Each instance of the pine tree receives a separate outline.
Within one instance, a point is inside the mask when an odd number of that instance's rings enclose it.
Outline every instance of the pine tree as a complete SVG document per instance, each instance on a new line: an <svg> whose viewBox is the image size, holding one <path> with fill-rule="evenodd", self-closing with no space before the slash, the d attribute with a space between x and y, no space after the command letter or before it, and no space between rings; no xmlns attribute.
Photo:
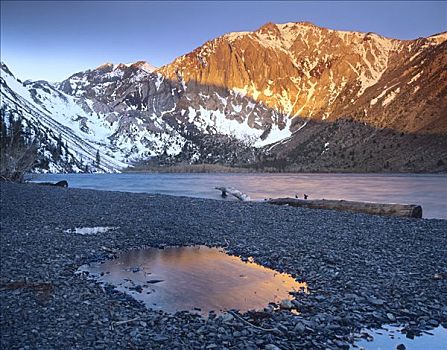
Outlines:
<svg viewBox="0 0 447 350"><path fill-rule="evenodd" d="M0 146L3 151L6 146L7 142L7 130L5 121L4 116L3 110L1 111L0 126L1 133L0 138Z"/></svg>
<svg viewBox="0 0 447 350"><path fill-rule="evenodd" d="M100 157L100 153L98 148L96 155L96 167L99 167L100 165L100 161L101 161Z"/></svg>
<svg viewBox="0 0 447 350"><path fill-rule="evenodd" d="M0 119L0 134L1 132L0 141L0 162L3 162L5 155L5 149L7 145L7 130L5 121L4 116L4 112L2 109Z"/></svg>
<svg viewBox="0 0 447 350"><path fill-rule="evenodd" d="M30 128L28 122L24 128L23 123L24 119L18 114L15 118L13 113L9 111L8 114L2 109L0 126L1 140L0 176L4 179L20 182L23 181L24 174L33 168L38 160L38 144L31 139L30 132L26 133L27 128L29 132ZM8 126L6 126L5 119L8 118Z"/></svg>
<svg viewBox="0 0 447 350"><path fill-rule="evenodd" d="M60 155L58 156L62 155L62 147L63 145L62 140L62 136L60 133L59 136L57 140L57 153Z"/></svg>

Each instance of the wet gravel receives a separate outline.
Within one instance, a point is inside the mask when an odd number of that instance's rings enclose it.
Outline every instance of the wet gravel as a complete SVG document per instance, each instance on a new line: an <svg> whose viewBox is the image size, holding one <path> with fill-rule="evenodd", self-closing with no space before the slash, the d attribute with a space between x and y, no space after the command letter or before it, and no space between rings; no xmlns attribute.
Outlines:
<svg viewBox="0 0 447 350"><path fill-rule="evenodd" d="M1 349L123 349L161 348L174 349L301 349L347 349L361 329L367 327L376 328L385 324L400 324L409 336L442 325L447 327L447 220L404 219L300 208L279 207L261 203L230 202L156 195L112 192L1 183L1 260L0 291L1 313ZM173 315L149 310L132 298L109 287L103 287L75 271L83 264L114 257L115 252L149 246L192 245L225 246L227 251L283 272L287 272L308 283L310 294L296 294L294 300L282 309L270 308L241 315L237 312L206 318L184 312ZM119 228L94 235L80 235L70 231L77 227L94 227L99 226Z"/></svg>

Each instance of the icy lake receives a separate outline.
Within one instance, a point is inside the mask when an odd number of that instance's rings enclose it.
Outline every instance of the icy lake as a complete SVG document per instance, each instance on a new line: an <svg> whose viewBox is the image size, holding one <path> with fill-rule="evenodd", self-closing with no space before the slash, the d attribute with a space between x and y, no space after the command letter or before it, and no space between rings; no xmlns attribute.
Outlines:
<svg viewBox="0 0 447 350"><path fill-rule="evenodd" d="M52 181L67 180L70 187L101 190L154 193L181 196L221 199L220 192L214 189L217 186L230 186L238 189L246 193L254 200L297 195L302 199L304 193L309 195L309 199L337 199L389 203L418 204L423 207L423 218L438 218L447 219L447 175L421 174L296 174L288 173L274 174L258 173L226 174L214 173L210 174L184 173L124 173L120 174L54 174L32 175L32 181ZM229 197L224 200L236 200Z"/></svg>

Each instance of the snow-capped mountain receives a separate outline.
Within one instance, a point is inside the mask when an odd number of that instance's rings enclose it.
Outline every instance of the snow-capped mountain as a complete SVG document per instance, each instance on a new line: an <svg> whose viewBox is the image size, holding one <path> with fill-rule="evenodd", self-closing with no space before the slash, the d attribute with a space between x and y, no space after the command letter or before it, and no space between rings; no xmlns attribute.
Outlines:
<svg viewBox="0 0 447 350"><path fill-rule="evenodd" d="M109 159L114 165L108 171L115 170L139 160L155 157L173 162L202 162L235 165L247 164L293 170L422 171L447 170L447 53L446 33L415 40L397 40L370 33L336 31L305 23L268 24L255 31L231 33L219 37L159 68L142 61L131 64L105 64L97 68L77 73L55 86L43 81L19 83L10 74L2 82L2 94L9 97L2 100L2 109L11 110L16 105L25 105L57 123ZM78 159L81 154L75 155L76 141L72 143L73 157ZM33 120L25 111L20 110L26 120ZM10 102L14 93L15 105Z"/></svg>
<svg viewBox="0 0 447 350"><path fill-rule="evenodd" d="M447 33L411 40L389 39L373 33L344 32L318 27L309 23L297 23L275 24L269 23L254 32L230 33L210 41L156 71L171 81L176 81L204 105L210 100L220 104L212 97L215 91L231 91L254 101L268 112L280 115L279 120L292 119L291 135L264 149L259 160L262 166L304 171L447 171ZM259 123L270 121L263 114Z"/></svg>
<svg viewBox="0 0 447 350"><path fill-rule="evenodd" d="M254 32L230 33L210 41L190 53L178 58L172 63L160 68L158 72L172 81L176 81L197 91L204 87L208 89L227 89L249 97L273 111L289 117L300 117L308 119L331 121L348 116L376 127L392 127L406 132L439 131L438 127L429 126L439 119L440 111L446 111L445 91L447 33L415 40L403 40L389 39L373 33L337 31L319 27L309 23L295 23L277 24L269 23ZM394 113L396 106L406 107L398 114ZM442 131L447 132L447 125L444 117ZM412 122L419 115L423 121ZM415 97L419 107L414 106Z"/></svg>
<svg viewBox="0 0 447 350"><path fill-rule="evenodd" d="M86 128L91 127L95 121L87 121L85 113L72 97L64 94L54 88L48 83L43 81L37 82L27 82L23 83L15 78L3 62L1 68L1 106L2 118L5 118L5 123L10 124L9 120L20 120L24 129L30 129L31 137L43 136L39 149L40 155L46 158L47 166L40 170L54 172L68 170L78 172L83 171L90 166L94 170L112 172L124 166L122 162L106 155L103 148L98 143L83 136L75 118L83 118ZM52 154L51 149L55 149L58 143L64 145L60 154ZM103 161L101 165L95 166L98 151ZM100 140L100 135L94 132L92 139L96 137Z"/></svg>
<svg viewBox="0 0 447 350"><path fill-rule="evenodd" d="M7 122L10 116L21 119L24 128L31 128L33 135L45 135L46 139L41 146L41 152L47 159L48 166L40 170L53 172L66 171L85 171L86 168L95 171L114 172L128 166L132 161L164 153L168 154L178 154L184 143L184 139L166 123L142 111L129 111L125 113L114 112L109 106L82 97L70 96L49 83L45 81L27 81L23 83L15 78L6 65L2 62L1 71L1 111ZM48 150L55 147L58 142L62 142L65 147L67 155L57 162ZM98 152L101 163L97 162Z"/></svg>
<svg viewBox="0 0 447 350"><path fill-rule="evenodd" d="M289 136L291 120L280 113L271 110L257 101L242 94L238 90L224 89L217 89L207 86L198 87L193 84L186 84L182 81L168 79L157 70L149 73L134 66L105 64L96 69L78 73L72 76L58 85L61 90L68 94L85 98L94 102L94 109L101 112L108 108L111 111L122 114L131 111L141 111L167 121L186 138L188 134L220 135L225 136L254 145L258 147L275 142Z"/></svg>

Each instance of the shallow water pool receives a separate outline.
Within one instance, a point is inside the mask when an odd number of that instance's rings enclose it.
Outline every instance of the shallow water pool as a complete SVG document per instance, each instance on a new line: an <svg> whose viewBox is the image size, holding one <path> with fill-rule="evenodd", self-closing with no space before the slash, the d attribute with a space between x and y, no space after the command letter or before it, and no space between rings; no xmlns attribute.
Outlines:
<svg viewBox="0 0 447 350"><path fill-rule="evenodd" d="M270 302L279 303L285 299L291 299L289 292L307 292L307 287L305 283L298 283L292 276L269 269L249 261L245 262L238 257L229 255L220 249L203 246L188 247L168 247L164 249L152 248L131 251L124 253L114 260L82 266L80 272L86 272L97 281L113 285L118 290L129 294L136 299L145 303L148 308L162 310L173 313L185 310L195 312L206 315L211 311L218 313L234 308L243 312L253 309L261 309L267 306Z"/></svg>
<svg viewBox="0 0 447 350"><path fill-rule="evenodd" d="M405 334L401 333L402 328L400 327L388 325L380 329L368 330L364 332L368 334L368 340L364 339L358 341L352 349L379 350L397 349L414 350L443 350L447 349L447 329L440 326L430 331L424 332L419 336L412 338L408 338Z"/></svg>

